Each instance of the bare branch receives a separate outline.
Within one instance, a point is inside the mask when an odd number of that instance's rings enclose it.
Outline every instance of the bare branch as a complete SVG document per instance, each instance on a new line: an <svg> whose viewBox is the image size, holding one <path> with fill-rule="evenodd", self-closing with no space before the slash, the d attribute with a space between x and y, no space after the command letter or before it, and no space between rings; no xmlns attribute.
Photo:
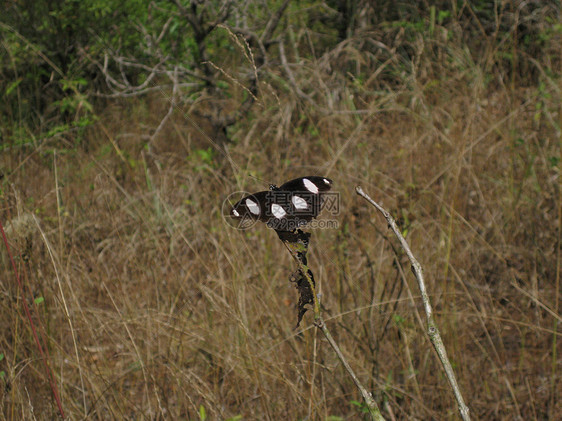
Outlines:
<svg viewBox="0 0 562 421"><path fill-rule="evenodd" d="M173 20L173 17L169 17L165 24L163 26L161 31L159 35L156 39L156 44L159 44L162 40L164 36L167 31L169 26Z"/></svg>
<svg viewBox="0 0 562 421"><path fill-rule="evenodd" d="M428 322L428 335L437 352L455 396L460 414L464 421L470 421L469 410L464 401L450 362L447 355L441 336L433 317L433 313L430 301L426 289L422 268L412 252L408 244L402 235L393 217L381 206L367 195L359 185L356 189L357 194L361 196L376 208L384 217L405 251L412 265L413 272L418 282Z"/></svg>
<svg viewBox="0 0 562 421"><path fill-rule="evenodd" d="M230 15L231 9L233 2L232 0L228 0L224 2L219 11L217 19L209 25L209 32L216 28L218 26L222 24L227 20Z"/></svg>
<svg viewBox="0 0 562 421"><path fill-rule="evenodd" d="M297 95L316 105L314 100L300 89L297 84L294 76L290 68L286 58L284 44L282 40L279 44L279 51L281 62L286 73L290 83Z"/></svg>
<svg viewBox="0 0 562 421"><path fill-rule="evenodd" d="M151 137L149 143L153 141L162 129L167 121L171 116L175 108L177 93L178 89L177 72L177 67L173 73L169 75L173 82L173 86L172 95L170 101L170 105L167 113L162 120Z"/></svg>
<svg viewBox="0 0 562 421"><path fill-rule="evenodd" d="M263 44L266 45L270 44L272 36L276 29L278 25L283 14L288 6L290 0L285 0L279 8L270 18L262 35L260 39Z"/></svg>

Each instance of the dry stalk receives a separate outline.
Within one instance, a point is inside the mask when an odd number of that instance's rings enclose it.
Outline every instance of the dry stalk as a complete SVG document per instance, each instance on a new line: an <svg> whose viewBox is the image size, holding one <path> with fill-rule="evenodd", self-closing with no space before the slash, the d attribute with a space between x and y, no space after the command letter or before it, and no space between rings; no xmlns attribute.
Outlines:
<svg viewBox="0 0 562 421"><path fill-rule="evenodd" d="M461 416L464 421L470 420L469 409L465 403L446 352L441 336L433 317L433 312L429 298L427 293L422 268L420 264L415 257L405 239L402 235L393 217L382 207L365 193L360 186L356 186L356 192L374 206L380 212L381 212L387 221L389 226L397 237L402 247L405 251L412 265L413 272L418 282L427 318L428 328L427 332L442 364L457 401L459 411Z"/></svg>
<svg viewBox="0 0 562 421"><path fill-rule="evenodd" d="M359 390L366 404L372 419L378 421L384 421L377 404L372 395L361 382L349 364L332 335L322 317L319 300L316 293L315 284L310 275L310 271L308 265L304 263L302 258L299 258L298 253L302 248L283 240L283 242L299 265L299 269L306 279L312 292L313 298L314 323L316 327L320 329L333 349L345 369Z"/></svg>
<svg viewBox="0 0 562 421"><path fill-rule="evenodd" d="M320 329L321 329L324 335L334 350L340 361L348 373L359 390L367 406L372 419L378 421L385 421L372 395L362 384L347 361L336 342L333 338L321 315L316 316L315 314L315 325Z"/></svg>

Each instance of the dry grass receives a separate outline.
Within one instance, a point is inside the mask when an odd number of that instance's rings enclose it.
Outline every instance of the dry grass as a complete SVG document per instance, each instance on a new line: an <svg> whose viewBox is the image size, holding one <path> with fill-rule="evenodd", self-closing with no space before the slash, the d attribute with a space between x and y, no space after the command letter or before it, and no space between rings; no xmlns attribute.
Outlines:
<svg viewBox="0 0 562 421"><path fill-rule="evenodd" d="M331 177L341 195L340 229L314 231L309 262L320 284L326 320L343 351L363 382L374 392L387 419L457 419L455 402L425 332L420 298L406 259L386 229L385 222L353 193L357 183L394 213L407 230L407 239L424 269L439 325L473 419L557 419L562 418L560 312L560 233L561 229L559 79L544 76L543 85L484 83L485 71L449 45L418 45L418 66L401 74L354 82L342 69L373 68L363 45L376 37L368 34L292 71L310 100L293 94L282 73L261 82L260 102L252 109L253 116L235 128L235 143L228 146L228 157L204 152L210 145L191 114L177 110L154 140L146 142L167 111L168 104L161 96L110 104L79 145L72 132L48 139L35 148L12 149L2 155L2 218L27 289L18 291L6 254L2 254L0 370L4 372L0 403L2 419L53 419L57 411L20 302L43 296L44 301L33 305L34 319L45 339L65 411L73 419L197 419L205 411L207 419L361 419L360 396L307 314L300 331L294 331L296 292L286 279L295 266L275 234L262 226L240 233L225 224L220 213L223 199L233 191L265 188L247 174L278 184L296 175L319 174ZM401 60L394 47L388 43L388 60Z"/></svg>

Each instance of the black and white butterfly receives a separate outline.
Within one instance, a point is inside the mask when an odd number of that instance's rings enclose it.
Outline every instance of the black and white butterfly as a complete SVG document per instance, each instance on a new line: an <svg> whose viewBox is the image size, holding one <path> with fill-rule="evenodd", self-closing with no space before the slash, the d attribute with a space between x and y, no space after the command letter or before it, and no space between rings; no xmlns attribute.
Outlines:
<svg viewBox="0 0 562 421"><path fill-rule="evenodd" d="M231 217L247 221L253 221L258 220L264 222L270 227L278 231L293 231L318 216L321 210L325 193L332 188L332 180L326 177L314 176L307 176L294 179L285 183L279 187L271 185L269 191L263 191L244 197L233 206L230 212Z"/></svg>

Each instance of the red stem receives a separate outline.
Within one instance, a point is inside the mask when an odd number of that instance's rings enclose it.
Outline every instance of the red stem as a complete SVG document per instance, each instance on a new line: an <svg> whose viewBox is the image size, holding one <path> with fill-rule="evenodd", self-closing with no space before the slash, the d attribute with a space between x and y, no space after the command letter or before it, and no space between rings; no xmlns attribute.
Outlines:
<svg viewBox="0 0 562 421"><path fill-rule="evenodd" d="M32 319L28 304L23 294L24 291L22 283L9 246L8 241L1 222L0 223L0 229L16 279L20 290L22 294L22 303L31 328L36 345L38 348L43 360L51 388L59 411L62 418L65 419L64 411L62 405L58 392L54 376L48 362L48 359L39 340L34 323Z"/></svg>

